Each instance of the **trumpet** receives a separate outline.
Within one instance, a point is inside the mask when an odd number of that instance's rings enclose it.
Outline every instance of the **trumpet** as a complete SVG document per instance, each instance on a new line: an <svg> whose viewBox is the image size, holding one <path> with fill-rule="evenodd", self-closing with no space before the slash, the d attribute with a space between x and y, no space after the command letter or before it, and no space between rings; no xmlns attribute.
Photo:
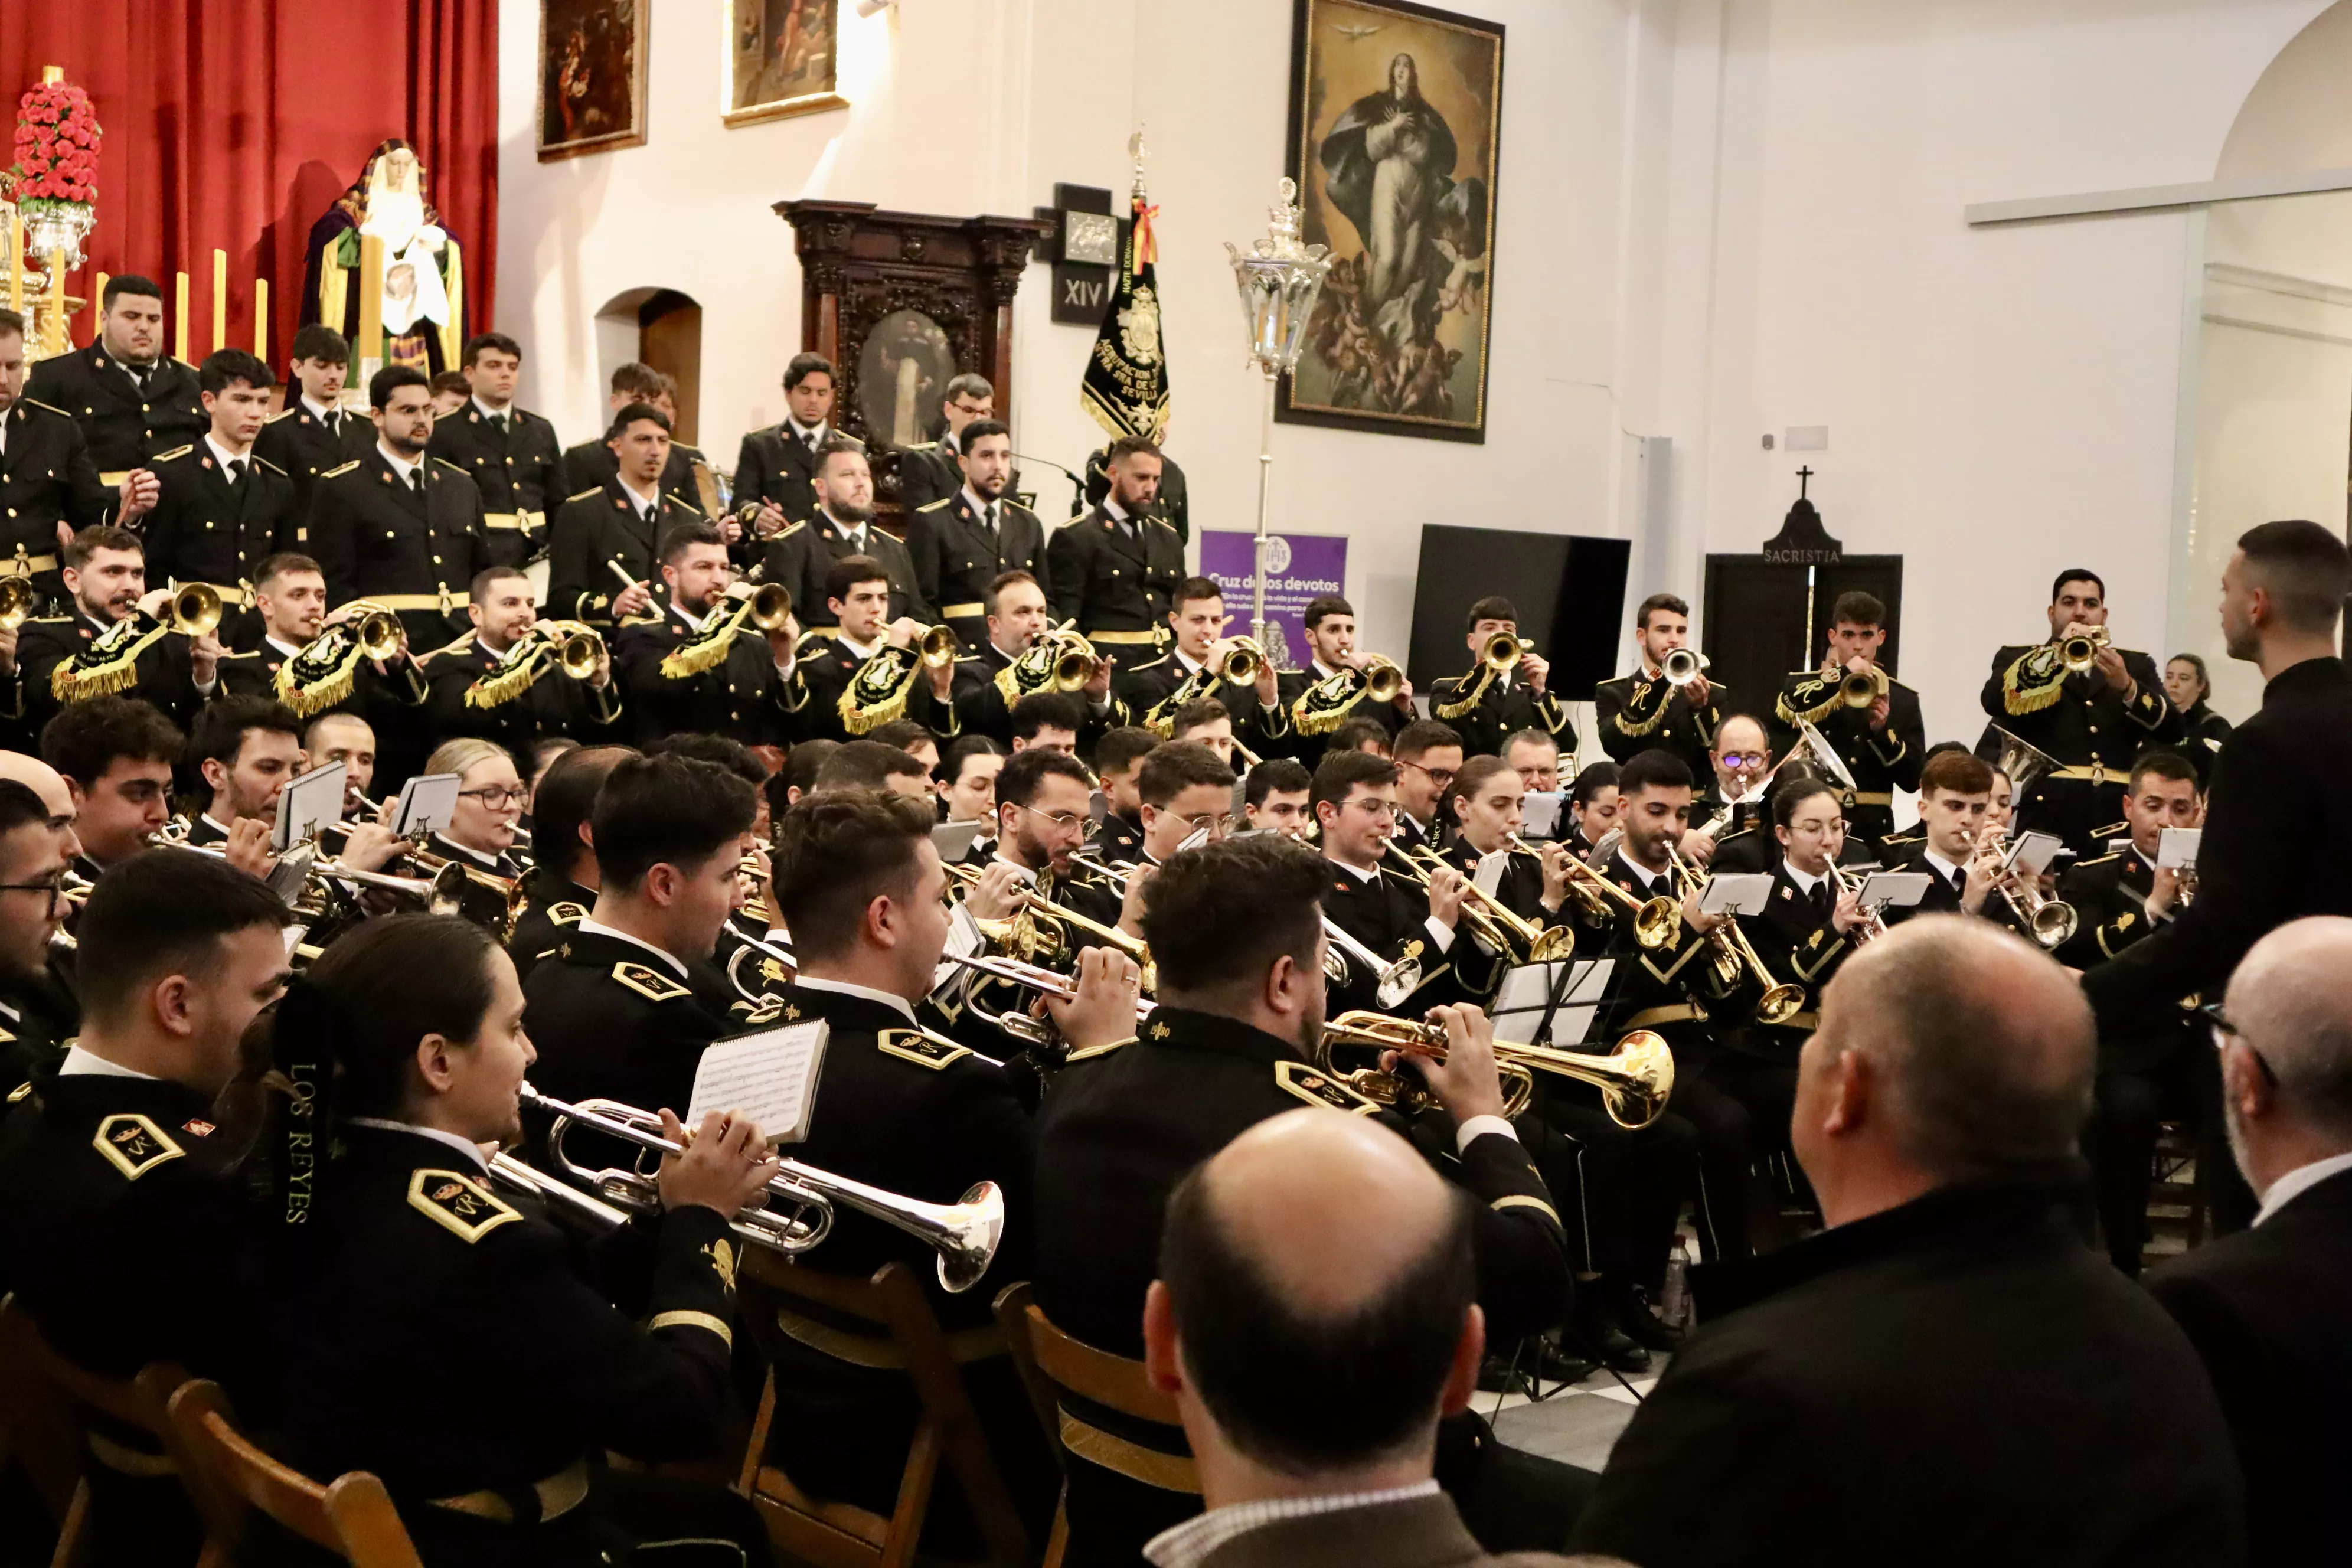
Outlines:
<svg viewBox="0 0 2352 1568"><path fill-rule="evenodd" d="M1011 959L947 953L948 961L964 968L1037 993L1042 996L1067 1002L1076 1001L1077 990L1076 978L1048 968ZM1049 1017L1044 1019L1008 1008L992 1013L974 1003L968 1005L972 1015L1012 1037L1034 1047L1058 1044L1060 1034ZM1156 1004L1139 998L1136 1011L1139 1024L1150 1013Z"/></svg>
<svg viewBox="0 0 2352 1568"><path fill-rule="evenodd" d="M173 631L193 638L202 637L215 629L223 617L224 608L219 593L207 584L192 583L177 586L167 607L169 619Z"/></svg>
<svg viewBox="0 0 2352 1568"><path fill-rule="evenodd" d="M1480 651L1480 662L1497 678L1507 677L1515 671L1521 661L1535 647L1532 640L1519 637L1512 631L1498 631L1490 637ZM1389 693L1391 700L1395 694L1393 687Z"/></svg>
<svg viewBox="0 0 2352 1568"><path fill-rule="evenodd" d="M765 941L740 935L739 943L725 963L724 973L730 985L741 998L756 1005L763 1005L773 998L773 994L765 985L754 985L743 974L744 966L755 957L781 965L792 974L797 974L797 961L793 954ZM761 976L772 980L773 976Z"/></svg>
<svg viewBox="0 0 2352 1568"><path fill-rule="evenodd" d="M761 630L770 632L782 630L791 622L792 600L788 588L780 584L752 584L740 579L729 584L724 596L749 602L749 620Z"/></svg>
<svg viewBox="0 0 2352 1568"><path fill-rule="evenodd" d="M1021 909L1009 921L975 920L990 941L1004 942L1025 959L1039 952L1055 952L1067 945L1066 938L1055 931L1048 941L1046 932L1035 926L1039 916L1089 933L1135 961L1143 970L1142 989L1147 994L1156 992L1156 973L1147 943L1113 926L1095 921L1024 888L1015 890ZM950 875L971 887L978 887L982 874L978 868L952 863L945 868ZM1021 928L1023 916L1028 917L1037 940L1023 941Z"/></svg>
<svg viewBox="0 0 2352 1568"><path fill-rule="evenodd" d="M2100 651L2111 645L2106 626L2101 626L2064 638L2060 645L2060 658L2066 670L2073 676L2086 673L2094 668Z"/></svg>
<svg viewBox="0 0 2352 1568"><path fill-rule="evenodd" d="M1671 649L1661 663L1661 672L1669 684L1678 687L1688 686L1711 668L1711 662L1705 655L1685 647Z"/></svg>
<svg viewBox="0 0 2352 1568"><path fill-rule="evenodd" d="M558 664L567 678L583 681L593 677L605 647L603 637L594 628L575 620L553 619L535 623L532 633L551 647Z"/></svg>
<svg viewBox="0 0 2352 1568"><path fill-rule="evenodd" d="M1571 852L1567 858L1570 886L1585 907L1600 916L1608 914L1608 903L1615 902L1634 914L1633 932L1637 944L1652 951L1673 943L1681 924L1681 909L1675 900L1663 894L1644 900L1611 881L1605 875ZM1540 858L1539 853L1516 834L1509 838L1514 848Z"/></svg>
<svg viewBox="0 0 2352 1568"><path fill-rule="evenodd" d="M968 1289L986 1273L1003 1237L1004 1200L994 1182L977 1183L953 1205L912 1199L788 1160L767 1189L770 1197L790 1206L791 1213L779 1215L762 1207L746 1208L732 1217L731 1228L745 1239L793 1258L814 1248L829 1236L837 1205L867 1215L923 1241L938 1253L938 1275L942 1288L953 1294ZM582 1126L658 1154L682 1153L682 1146L661 1134L659 1118L649 1112L604 1099L569 1103L543 1095L526 1082L519 1090L521 1103L553 1118L547 1135L548 1157L604 1203L640 1212L658 1206L658 1189L652 1178L620 1169L589 1170L568 1158L562 1149L568 1131Z"/></svg>
<svg viewBox="0 0 2352 1568"><path fill-rule="evenodd" d="M1501 955L1513 952L1513 940L1484 907L1469 899L1466 891L1459 918L1468 921L1475 936L1489 949ZM1454 869L1428 851L1420 856L1398 847L1391 839L1383 844L1383 855L1396 858L1403 873L1428 892L1432 885L1431 870L1435 868Z"/></svg>
<svg viewBox="0 0 2352 1568"><path fill-rule="evenodd" d="M1324 915L1320 918L1328 940L1324 965L1327 979L1337 984L1346 984L1349 977L1348 963L1350 959L1375 977L1375 997L1383 1008L1401 1005L1421 984L1422 968L1418 957L1407 956L1392 963L1386 963L1378 953Z"/></svg>
<svg viewBox="0 0 2352 1568"><path fill-rule="evenodd" d="M1774 981L1753 947L1735 915L1726 917L1723 924L1708 936L1717 951L1717 970L1728 982L1736 982L1743 968L1766 987L1755 1006L1755 1020L1769 1026L1784 1024L1801 1009L1805 994L1801 984ZM1685 888L1705 887L1670 845L1668 857Z"/></svg>
<svg viewBox="0 0 2352 1568"><path fill-rule="evenodd" d="M2054 950L2071 940L2079 926L2079 915L2071 904L2042 893L2035 879L2021 875L2004 859L1995 866L1992 885L2014 917L2025 926L2034 942L2047 950ZM1998 853L1998 824L1988 822L1975 854Z"/></svg>
<svg viewBox="0 0 2352 1568"><path fill-rule="evenodd" d="M1858 710L1870 708L1889 690L1889 680L1884 670L1874 665L1864 670L1846 672L1839 683L1840 699L1845 707Z"/></svg>
<svg viewBox="0 0 2352 1568"><path fill-rule="evenodd" d="M1220 678L1226 683L1240 685L1253 684L1267 660L1264 651L1253 639L1244 637L1231 639L1215 668Z"/></svg>
<svg viewBox="0 0 2352 1568"><path fill-rule="evenodd" d="M1574 933L1563 927L1543 927L1510 910L1497 899L1477 887L1475 879L1465 875L1463 885L1465 898L1474 900L1508 938L1511 945L1505 952L1515 949L1530 963L1554 962L1573 956L1575 942ZM1433 863L1439 860L1433 851L1423 853Z"/></svg>
<svg viewBox="0 0 2352 1568"><path fill-rule="evenodd" d="M0 577L0 630L15 631L39 608L41 597L28 578L21 576Z"/></svg>
<svg viewBox="0 0 2352 1568"><path fill-rule="evenodd" d="M1591 1084L1601 1089L1605 1110L1619 1125L1636 1130L1651 1124L1665 1109L1674 1089L1675 1070L1671 1050L1664 1039L1651 1030L1634 1030L1622 1037L1609 1056L1496 1040L1492 1047L1506 1087L1506 1117L1514 1117L1525 1109L1533 1089L1533 1073L1538 1070ZM1444 1026L1364 1011L1349 1011L1326 1023L1314 1064L1370 1100L1412 1111L1424 1108L1433 1100L1426 1089L1402 1073L1374 1066L1342 1074L1333 1065L1334 1051L1340 1047L1367 1047L1444 1061L1448 1041Z"/></svg>
<svg viewBox="0 0 2352 1568"><path fill-rule="evenodd" d="M1830 872L1842 894L1856 896L1859 921L1852 938L1857 944L1885 934L1887 928L1881 910L1861 907L1859 900L1861 883L1837 863L1833 856L1829 862Z"/></svg>

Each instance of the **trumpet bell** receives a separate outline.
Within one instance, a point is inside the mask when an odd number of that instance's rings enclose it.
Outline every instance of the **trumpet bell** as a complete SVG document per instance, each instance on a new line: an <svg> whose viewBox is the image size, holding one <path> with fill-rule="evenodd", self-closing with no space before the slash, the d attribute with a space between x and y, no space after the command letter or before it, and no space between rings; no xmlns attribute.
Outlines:
<svg viewBox="0 0 2352 1568"><path fill-rule="evenodd" d="M404 638L401 626L395 616L387 611L375 611L363 616L357 629L357 637L364 658L378 661L393 658L401 651Z"/></svg>
<svg viewBox="0 0 2352 1568"><path fill-rule="evenodd" d="M2105 628L2101 627L2089 634L2083 634L2066 638L2061 644L2061 659L2068 672L2076 675L2086 673L2095 666L2100 650L2108 646L2110 638Z"/></svg>
<svg viewBox="0 0 2352 1568"><path fill-rule="evenodd" d="M1637 943L1645 949L1655 950L1670 945L1677 935L1681 919L1681 909L1672 900L1662 895L1644 903L1635 914L1634 931Z"/></svg>
<svg viewBox="0 0 2352 1568"><path fill-rule="evenodd" d="M1263 651L1251 638L1234 638L1218 667L1222 680L1231 684L1246 685L1255 683L1266 660Z"/></svg>
<svg viewBox="0 0 2352 1568"><path fill-rule="evenodd" d="M1506 677L1512 673L1528 652L1532 650L1533 641L1520 638L1511 632L1496 632L1481 649L1481 662L1497 677Z"/></svg>
<svg viewBox="0 0 2352 1568"><path fill-rule="evenodd" d="M941 625L930 628L925 632L918 646L922 664L928 668L940 668L952 665L959 656L961 644L956 633L950 626Z"/></svg>
<svg viewBox="0 0 2352 1568"><path fill-rule="evenodd" d="M1392 704L1402 689L1404 673L1392 661L1375 656L1367 659L1362 671L1366 683L1366 696L1376 704Z"/></svg>
<svg viewBox="0 0 2352 1568"><path fill-rule="evenodd" d="M789 590L779 583L760 585L751 595L750 618L762 631L779 631L784 629L791 619L792 601Z"/></svg>
<svg viewBox="0 0 2352 1568"><path fill-rule="evenodd" d="M173 629L192 638L204 637L218 626L223 616L223 605L219 594L208 584L198 583L187 584L176 589L169 607Z"/></svg>
<svg viewBox="0 0 2352 1568"><path fill-rule="evenodd" d="M1701 653L1687 647L1678 647L1669 651L1660 665L1662 672L1668 682L1676 687L1688 685L1710 668L1710 661Z"/></svg>
<svg viewBox="0 0 2352 1568"><path fill-rule="evenodd" d="M1870 708L1885 690L1884 674L1874 669L1850 673L1840 683L1840 696L1844 706L1853 709Z"/></svg>
<svg viewBox="0 0 2352 1568"><path fill-rule="evenodd" d="M15 630L34 614L39 604L40 596L28 578L16 576L0 578L0 630Z"/></svg>
<svg viewBox="0 0 2352 1568"><path fill-rule="evenodd" d="M1772 985L1765 991L1757 1005L1755 1016L1758 1022L1769 1026L1784 1024L1801 1011L1805 994L1802 987L1784 983Z"/></svg>
<svg viewBox="0 0 2352 1568"><path fill-rule="evenodd" d="M2078 928L2079 917L2072 905L2052 899L2034 909L2031 917L2031 932L2037 944L2046 949L2056 949L2070 941Z"/></svg>

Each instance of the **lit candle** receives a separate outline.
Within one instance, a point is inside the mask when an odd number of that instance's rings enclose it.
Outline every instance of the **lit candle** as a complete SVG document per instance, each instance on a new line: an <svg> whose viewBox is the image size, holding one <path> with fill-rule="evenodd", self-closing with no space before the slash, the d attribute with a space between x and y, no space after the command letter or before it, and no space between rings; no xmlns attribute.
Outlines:
<svg viewBox="0 0 2352 1568"><path fill-rule="evenodd" d="M67 328L65 279L67 269L67 251L61 247L51 252L48 268L51 300L49 326L45 335L49 343L51 354L63 353L70 344Z"/></svg>
<svg viewBox="0 0 2352 1568"><path fill-rule="evenodd" d="M175 272L174 337L174 355L184 362L188 352L188 338L187 322L190 298L189 277L184 271Z"/></svg>
<svg viewBox="0 0 2352 1568"><path fill-rule="evenodd" d="M268 358L268 327L269 285L267 279L257 278L255 284L254 307L255 331L255 356L266 362Z"/></svg>
<svg viewBox="0 0 2352 1568"><path fill-rule="evenodd" d="M9 268L9 309L21 318L24 310L24 263L16 242L19 238L12 221L10 231L11 252L7 258Z"/></svg>
<svg viewBox="0 0 2352 1568"><path fill-rule="evenodd" d="M212 351L217 353L226 346L226 305L227 301L227 258L225 249L215 248L213 253L213 321Z"/></svg>

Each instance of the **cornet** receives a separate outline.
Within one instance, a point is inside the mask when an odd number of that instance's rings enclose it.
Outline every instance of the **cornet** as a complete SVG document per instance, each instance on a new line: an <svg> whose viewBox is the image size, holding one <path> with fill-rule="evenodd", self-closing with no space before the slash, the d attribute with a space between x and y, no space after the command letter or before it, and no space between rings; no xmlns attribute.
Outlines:
<svg viewBox="0 0 2352 1568"><path fill-rule="evenodd" d="M1863 907L1859 901L1861 884L1832 858L1829 862L1830 872L1842 894L1850 894L1856 897L1859 920L1852 936L1856 945L1885 934L1887 929L1883 914L1878 909Z"/></svg>
<svg viewBox="0 0 2352 1568"><path fill-rule="evenodd" d="M1216 667L1220 679L1228 684L1247 685L1255 683L1260 669L1266 661L1263 649L1250 637L1231 638Z"/></svg>
<svg viewBox="0 0 2352 1568"><path fill-rule="evenodd" d="M2035 879L2021 875L2003 859L1994 866L1992 886L2014 915L2027 929L2032 940L2044 949L2054 950L2072 939L2079 924L2078 913L2069 903L2043 894ZM1987 822L1975 854L1999 853L1999 824Z"/></svg>
<svg viewBox="0 0 2352 1568"><path fill-rule="evenodd" d="M1074 977L1052 969L1008 959L949 953L948 961L961 967L1066 1003L1076 999L1077 983ZM992 1013L976 1003L966 1004L972 1016L1026 1045L1039 1047L1056 1045L1061 1037L1053 1021L1007 1008ZM1139 1024L1152 1011L1156 1004L1139 997L1136 1012Z"/></svg>
<svg viewBox="0 0 2352 1568"><path fill-rule="evenodd" d="M1723 924L1707 938L1717 949L1717 969L1728 981L1735 982L1743 968L1766 987L1755 1006L1755 1019L1769 1026L1785 1023L1801 1009L1805 994L1801 985L1774 981L1740 926L1737 915L1726 915ZM1684 887L1695 890L1705 886L1670 845L1667 855Z"/></svg>
<svg viewBox="0 0 2352 1568"><path fill-rule="evenodd" d="M1147 943L1113 926L1104 924L1043 897L1030 888L1013 889L1020 909L1010 921L975 920L989 940L1009 946L1025 959L1039 952L1055 952L1068 944L1059 931L1049 932L1037 923L1041 917L1088 933L1135 961L1143 971L1142 990L1147 995L1156 991L1156 973ZM950 863L944 869L969 887L977 887L982 874L977 868ZM1024 941L1020 933L1024 916L1027 916L1035 939Z"/></svg>
<svg viewBox="0 0 2352 1568"><path fill-rule="evenodd" d="M0 630L15 631L38 609L41 597L28 578L18 576L0 577Z"/></svg>
<svg viewBox="0 0 2352 1568"><path fill-rule="evenodd" d="M730 1226L742 1238L793 1257L810 1250L829 1236L837 1205L867 1215L923 1241L939 1253L938 1274L942 1288L953 1294L968 1289L986 1273L1001 1241L1004 1222L1004 1200L995 1183L983 1181L971 1188L956 1205L941 1205L915 1200L788 1160L766 1190L771 1197L791 1207L787 1215L750 1207L734 1215ZM588 1170L564 1156L563 1140L578 1125L662 1155L680 1154L682 1146L662 1135L657 1115L604 1099L568 1103L547 1097L526 1083L519 1090L521 1103L553 1118L546 1138L549 1157L604 1203L642 1212L659 1206L655 1179L622 1169Z"/></svg>
<svg viewBox="0 0 2352 1568"><path fill-rule="evenodd" d="M1688 686L1711 668L1711 661L1704 655L1685 647L1670 650L1660 665L1661 672L1669 684L1678 687Z"/></svg>
<svg viewBox="0 0 2352 1568"><path fill-rule="evenodd" d="M1889 689L1888 679L1884 670L1874 665L1865 670L1846 672L1839 683L1840 699L1844 706L1851 709L1868 709Z"/></svg>
<svg viewBox="0 0 2352 1568"><path fill-rule="evenodd" d="M1477 886L1474 878L1465 875L1463 885L1465 898L1475 901L1493 923L1509 939L1509 945L1502 950L1506 956L1515 951L1529 964L1554 962L1574 956L1575 934L1565 927L1541 927L1530 919L1521 916ZM1436 863L1434 853L1431 852L1431 863Z"/></svg>
<svg viewBox="0 0 2352 1568"><path fill-rule="evenodd" d="M205 583L193 583L177 586L167 607L169 620L173 631L193 638L202 637L216 628L223 617L223 603L217 591Z"/></svg>
<svg viewBox="0 0 2352 1568"><path fill-rule="evenodd" d="M1497 678L1508 677L1516 670L1521 661L1535 647L1531 640L1518 637L1513 631L1500 631L1493 635L1480 651L1480 662Z"/></svg>
<svg viewBox="0 0 2352 1568"><path fill-rule="evenodd" d="M2095 667L2099 652L2111 645L2107 628L2102 626L2063 639L2060 646L2061 659L2069 674L2084 674Z"/></svg>
<svg viewBox="0 0 2352 1568"><path fill-rule="evenodd" d="M1506 1118L1523 1111L1533 1091L1533 1071L1540 1070L1597 1086L1612 1120L1631 1130L1647 1126L1664 1111L1674 1089L1675 1071L1671 1050L1663 1037L1650 1030L1634 1030L1622 1038L1609 1056L1500 1041L1492 1047L1506 1088ZM1362 1047L1444 1061L1448 1047L1444 1027L1365 1011L1349 1011L1326 1023L1314 1064L1366 1098L1412 1111L1432 1103L1428 1090L1404 1073L1370 1067L1342 1074L1331 1065L1334 1049L1342 1047Z"/></svg>
<svg viewBox="0 0 2352 1568"><path fill-rule="evenodd" d="M1617 885L1600 871L1571 852L1566 857L1571 889L1586 908L1601 915L1609 914L1608 903L1614 902L1634 914L1633 932L1637 944L1652 951L1673 943L1680 931L1681 910L1675 900L1661 895L1643 900ZM1540 858L1539 853L1515 834L1510 840L1516 849Z"/></svg>

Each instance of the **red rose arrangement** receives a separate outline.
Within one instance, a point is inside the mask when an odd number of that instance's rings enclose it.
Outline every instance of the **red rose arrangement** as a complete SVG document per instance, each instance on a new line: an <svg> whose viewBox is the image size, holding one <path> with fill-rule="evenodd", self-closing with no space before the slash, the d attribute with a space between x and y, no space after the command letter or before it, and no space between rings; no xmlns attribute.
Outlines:
<svg viewBox="0 0 2352 1568"><path fill-rule="evenodd" d="M87 205L93 202L98 190L95 184L101 133L89 94L82 88L60 81L37 85L23 94L14 143L17 163L17 199L26 203L49 201Z"/></svg>

